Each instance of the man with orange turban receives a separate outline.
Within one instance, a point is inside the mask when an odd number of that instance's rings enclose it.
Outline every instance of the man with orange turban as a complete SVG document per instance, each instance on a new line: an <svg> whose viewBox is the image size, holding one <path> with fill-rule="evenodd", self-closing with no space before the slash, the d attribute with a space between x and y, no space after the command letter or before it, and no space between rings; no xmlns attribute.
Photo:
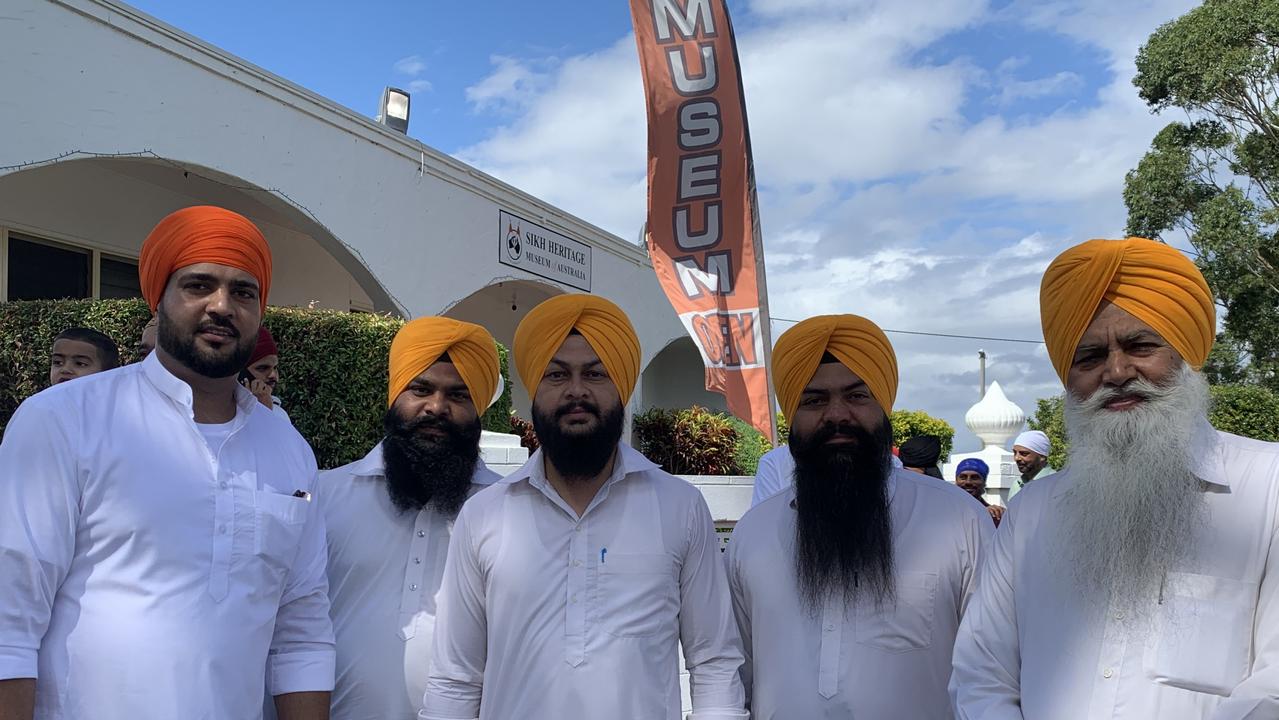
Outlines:
<svg viewBox="0 0 1279 720"><path fill-rule="evenodd" d="M541 446L522 468L469 501L458 516L440 595L435 651L421 719L602 718L677 720L681 717L677 651L681 640L691 681L694 718L721 720L747 717L738 673L741 656L714 526L705 501L693 486L666 473L620 440L625 404L634 390L641 360L639 342L628 318L614 303L592 295L560 295L537 306L519 323L514 340L515 365L532 398L533 423Z"/></svg>
<svg viewBox="0 0 1279 720"><path fill-rule="evenodd" d="M264 682L284 720L326 718L333 679L334 650L326 589L323 522L310 499L318 469L310 448L289 423L280 421L236 381L256 342L271 277L271 256L263 235L248 219L218 207L190 207L163 218L143 243L139 265L141 288L158 318L158 346L145 360L42 392L22 403L6 430L0 450L0 679L0 715L11 718L134 720L182 718L261 718Z"/></svg>
<svg viewBox="0 0 1279 720"><path fill-rule="evenodd" d="M480 460L481 416L501 392L499 359L494 338L481 326L444 317L420 317L401 327L390 347L385 435L365 458L320 475L318 496L327 531L329 589L337 648L337 671L332 703L332 720L364 720L374 718L414 718L421 708L436 626L436 603L454 519L468 497L501 478Z"/></svg>
<svg viewBox="0 0 1279 720"><path fill-rule="evenodd" d="M986 513L959 488L893 466L891 414L899 383L895 352L881 328L863 317L847 314L812 317L793 326L777 340L772 357L773 382L779 404L790 422L789 449L794 461L793 484L752 508L737 524L729 548L729 578L735 612L745 649L744 677L753 718L945 718L951 711L947 689L953 641L983 547L994 528Z"/></svg>
<svg viewBox="0 0 1279 720"><path fill-rule="evenodd" d="M1070 446L1065 470L1027 485L1009 504L957 643L952 688L960 717L972 720L1114 718L1242 719L1279 717L1279 446L1214 431L1208 421L1209 387L1199 369L1208 358L1216 329L1213 296L1198 268L1177 249L1151 240L1132 238L1123 241L1093 240L1064 251L1047 269L1041 287L1041 317L1049 357L1065 387L1065 424Z"/></svg>

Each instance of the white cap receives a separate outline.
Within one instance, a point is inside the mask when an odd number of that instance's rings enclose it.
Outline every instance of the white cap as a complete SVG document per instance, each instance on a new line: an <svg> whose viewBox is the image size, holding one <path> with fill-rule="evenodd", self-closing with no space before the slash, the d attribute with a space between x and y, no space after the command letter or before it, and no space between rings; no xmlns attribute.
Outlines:
<svg viewBox="0 0 1279 720"><path fill-rule="evenodd" d="M1046 434L1037 430L1029 430L1022 433L1013 441L1013 448L1021 447L1046 457L1051 453L1051 444L1050 440Z"/></svg>

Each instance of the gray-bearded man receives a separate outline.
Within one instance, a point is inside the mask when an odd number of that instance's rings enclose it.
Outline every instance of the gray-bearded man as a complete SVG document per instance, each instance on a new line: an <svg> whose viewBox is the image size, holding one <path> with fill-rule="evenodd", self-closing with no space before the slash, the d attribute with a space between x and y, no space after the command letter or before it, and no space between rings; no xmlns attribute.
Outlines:
<svg viewBox="0 0 1279 720"><path fill-rule="evenodd" d="M1124 241L1091 241L1066 251L1049 266L1041 288L1041 313L1049 354L1066 388L1065 420L1072 446L1066 470L1028 485L1012 502L984 566L978 588L957 640L952 685L960 717L972 720L1084 720L1106 718L1244 719L1279 718L1279 446L1217 432L1207 423L1208 385L1199 371L1214 341L1215 321L1212 294L1198 269L1175 248L1135 237Z"/></svg>

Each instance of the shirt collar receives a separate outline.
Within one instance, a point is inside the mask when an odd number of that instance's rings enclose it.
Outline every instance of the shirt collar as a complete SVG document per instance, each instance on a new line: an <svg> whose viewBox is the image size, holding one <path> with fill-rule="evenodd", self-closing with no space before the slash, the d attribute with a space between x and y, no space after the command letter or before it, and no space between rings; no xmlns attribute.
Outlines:
<svg viewBox="0 0 1279 720"><path fill-rule="evenodd" d="M193 393L188 384L171 373L159 360L157 352L152 352L142 362L142 371L151 384L164 395L186 410L187 415L194 420ZM234 392L234 398L238 409L237 420L241 414L246 416L254 411L254 404L265 410L250 391L237 383Z"/></svg>
<svg viewBox="0 0 1279 720"><path fill-rule="evenodd" d="M383 452L383 442L379 441L366 455L351 466L349 472L352 477L360 478L381 479L385 477L385 466ZM497 480L496 474L488 469L482 459L477 461L472 480L472 484L485 485L491 484Z"/></svg>
<svg viewBox="0 0 1279 720"><path fill-rule="evenodd" d="M1226 466L1225 444L1221 442L1221 436L1205 418L1198 429L1193 446L1193 473L1201 480L1207 483L1229 488L1230 481Z"/></svg>

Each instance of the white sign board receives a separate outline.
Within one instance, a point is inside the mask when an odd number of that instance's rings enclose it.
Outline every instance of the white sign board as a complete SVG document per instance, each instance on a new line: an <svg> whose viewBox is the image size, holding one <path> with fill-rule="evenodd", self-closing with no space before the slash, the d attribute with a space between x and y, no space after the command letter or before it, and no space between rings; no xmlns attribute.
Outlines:
<svg viewBox="0 0 1279 720"><path fill-rule="evenodd" d="M521 269L542 277L589 292L591 287L592 248L588 245L555 232L504 210L500 210L499 261L503 264Z"/></svg>

